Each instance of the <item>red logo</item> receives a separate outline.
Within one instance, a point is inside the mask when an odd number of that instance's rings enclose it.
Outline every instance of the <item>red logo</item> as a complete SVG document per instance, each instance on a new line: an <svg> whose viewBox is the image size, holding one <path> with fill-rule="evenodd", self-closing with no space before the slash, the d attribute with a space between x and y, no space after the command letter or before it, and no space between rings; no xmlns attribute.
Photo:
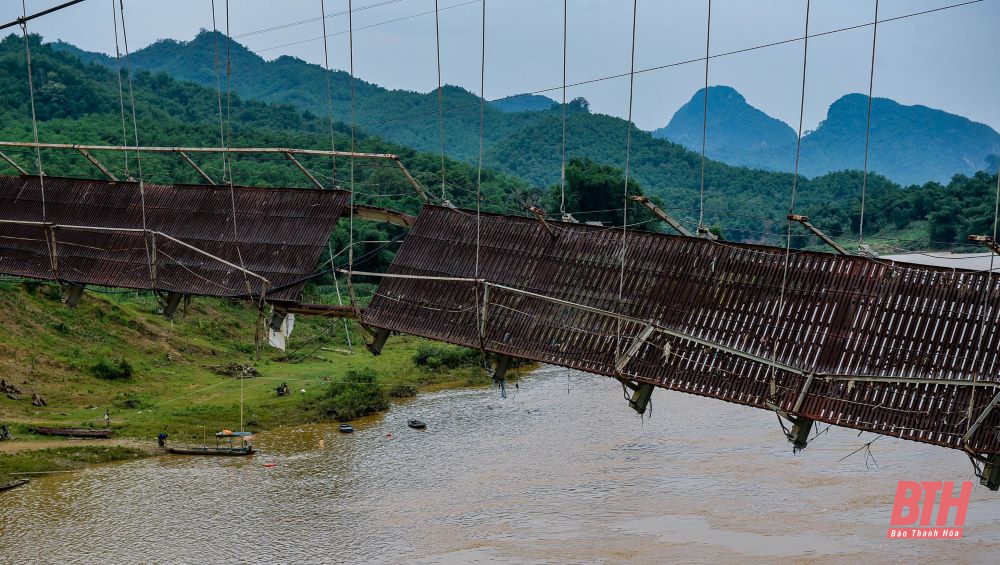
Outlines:
<svg viewBox="0 0 1000 565"><path fill-rule="evenodd" d="M942 482L933 482L900 481L897 488L887 538L960 539L962 534L973 486L971 482L962 482L958 496L954 495L954 483L950 481ZM938 492L941 493L937 508L936 521L932 527L931 520L934 514L935 500ZM949 525L948 521L950 510L955 509L953 522Z"/></svg>

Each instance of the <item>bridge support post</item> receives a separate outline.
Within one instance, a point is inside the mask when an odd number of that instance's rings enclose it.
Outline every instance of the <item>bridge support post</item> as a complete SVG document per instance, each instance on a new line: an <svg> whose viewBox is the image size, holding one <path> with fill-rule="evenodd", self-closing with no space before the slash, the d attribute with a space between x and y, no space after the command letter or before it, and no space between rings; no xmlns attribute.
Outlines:
<svg viewBox="0 0 1000 565"><path fill-rule="evenodd" d="M648 407L654 388L652 384L646 383L642 383L621 379L621 381L632 393L629 399L629 406L639 414L641 415L645 413Z"/></svg>
<svg viewBox="0 0 1000 565"><path fill-rule="evenodd" d="M268 321L269 328L274 331L280 331L281 326L288 314L286 310L276 307L275 306Z"/></svg>
<svg viewBox="0 0 1000 565"><path fill-rule="evenodd" d="M790 417L789 420L792 424L791 429L786 434L787 440L793 444L793 451L797 452L807 447L809 434L811 432L814 421L811 419L803 417Z"/></svg>
<svg viewBox="0 0 1000 565"><path fill-rule="evenodd" d="M493 376L495 380L503 380L507 372L512 365L514 360L513 357L506 355L498 355L494 365Z"/></svg>
<svg viewBox="0 0 1000 565"><path fill-rule="evenodd" d="M74 284L69 286L69 288L64 299L65 304L74 309L78 304L83 295L85 285L79 285Z"/></svg>
<svg viewBox="0 0 1000 565"><path fill-rule="evenodd" d="M1000 455L995 454L990 456L984 465L981 477L980 484L994 491L1000 490Z"/></svg>
<svg viewBox="0 0 1000 565"><path fill-rule="evenodd" d="M366 348L374 355L380 355L381 352L391 332L387 329L381 328L376 328L372 343L366 344Z"/></svg>
<svg viewBox="0 0 1000 565"><path fill-rule="evenodd" d="M168 319L172 320L174 315L184 296L182 293L168 292L162 310L162 314Z"/></svg>

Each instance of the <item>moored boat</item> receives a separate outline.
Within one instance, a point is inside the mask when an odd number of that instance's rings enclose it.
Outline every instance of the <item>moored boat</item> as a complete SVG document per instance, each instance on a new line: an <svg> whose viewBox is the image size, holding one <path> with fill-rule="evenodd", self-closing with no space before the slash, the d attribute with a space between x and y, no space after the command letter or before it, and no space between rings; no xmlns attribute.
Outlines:
<svg viewBox="0 0 1000 565"><path fill-rule="evenodd" d="M353 433L354 429L352 425L343 423L341 424L340 424L338 429L342 433Z"/></svg>
<svg viewBox="0 0 1000 565"><path fill-rule="evenodd" d="M14 481L3 484L0 484L0 491L4 491L12 489L25 484L29 482L29 479L20 479Z"/></svg>
<svg viewBox="0 0 1000 565"><path fill-rule="evenodd" d="M252 447L212 447L207 446L203 447L170 447L166 449L169 453L181 455L197 455L220 456L246 456L251 455L255 452Z"/></svg>
<svg viewBox="0 0 1000 565"><path fill-rule="evenodd" d="M87 438L110 438L114 432L110 429L69 428L37 427L35 432L42 435L61 436Z"/></svg>
<svg viewBox="0 0 1000 565"><path fill-rule="evenodd" d="M408 426L413 429L418 429L418 430L426 428L426 423L422 421L414 419L408 420Z"/></svg>

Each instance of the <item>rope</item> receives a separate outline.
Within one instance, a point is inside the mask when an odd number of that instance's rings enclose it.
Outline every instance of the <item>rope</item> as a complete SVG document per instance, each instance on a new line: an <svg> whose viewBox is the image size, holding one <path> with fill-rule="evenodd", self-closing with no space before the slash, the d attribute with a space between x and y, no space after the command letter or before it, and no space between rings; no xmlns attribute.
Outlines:
<svg viewBox="0 0 1000 565"><path fill-rule="evenodd" d="M32 71L30 43L29 36L27 29L27 22L23 20L20 23L25 45L27 74L28 82L33 136L35 144L36 163L41 189L42 221L47 222L44 179L44 174L40 152L36 112L34 100L34 95ZM23 17L27 19L26 6L26 0L22 0ZM50 254L55 250L50 249Z"/></svg>
<svg viewBox="0 0 1000 565"><path fill-rule="evenodd" d="M439 17L439 0L435 0L435 28L436 50L437 77L438 85L437 92L439 120L439 132L441 151L441 201L446 200L445 156L445 133L443 103L441 57L440 24Z"/></svg>
<svg viewBox="0 0 1000 565"><path fill-rule="evenodd" d="M700 232L704 227L705 180L707 136L708 91L709 83L710 40L711 24L711 0L708 0L708 7L705 58L704 87L703 94L703 133L701 161L700 211L698 227Z"/></svg>
<svg viewBox="0 0 1000 565"><path fill-rule="evenodd" d="M799 170L804 113L804 106L807 72L809 27L809 20L811 4L811 0L807 0L806 9L801 89L800 100L800 113L798 125L798 134L796 146L796 154L793 181L790 198L789 216L793 213L795 208ZM786 245L781 287L779 293L779 304L775 314L776 320L782 315L785 305L785 297L791 253L792 227L792 220L787 219ZM777 362L778 335L772 335L772 360ZM774 392L775 383L774 379L776 370L772 364L771 373L771 388ZM775 332L780 331L779 326L775 324Z"/></svg>
<svg viewBox="0 0 1000 565"><path fill-rule="evenodd" d="M111 0L115 38L116 58L116 68L119 88L120 110L123 140L122 145L127 146L126 122L124 105L123 84L121 73L121 55L119 46L118 35L117 10L115 8L115 0ZM123 152L125 177L126 179L130 178L127 152Z"/></svg>
<svg viewBox="0 0 1000 565"><path fill-rule="evenodd" d="M323 36L324 64L326 83L327 105L331 144L331 150L336 151L332 92L331 77L329 62L327 33L325 7L325 0L320 0L321 10L321 17ZM331 188L336 188L336 157L331 155Z"/></svg>
<svg viewBox="0 0 1000 565"><path fill-rule="evenodd" d="M620 303L624 301L624 293L627 245L628 211L628 189L630 168L632 130L634 126L632 122L635 67L635 51L637 16L637 6L638 0L633 0L633 16L631 36L631 44L629 86L629 93L626 146L623 198L623 215L622 236L621 263L618 298ZM621 321L619 318L617 325L616 356L621 355Z"/></svg>
<svg viewBox="0 0 1000 565"><path fill-rule="evenodd" d="M564 0L563 5L563 53L562 64L562 139L561 154L562 158L561 169L560 214L562 219L565 219L566 212L565 207L566 163L567 116L567 89L566 85L567 81L567 49L568 27L568 0Z"/></svg>
<svg viewBox="0 0 1000 565"><path fill-rule="evenodd" d="M873 99L873 86L875 66L876 45L878 21L879 0L875 0L875 11L873 29L869 84L865 145L865 153L863 175L863 184L861 198L861 204L859 226L859 249L864 243L864 228L866 197L868 177L870 134Z"/></svg>

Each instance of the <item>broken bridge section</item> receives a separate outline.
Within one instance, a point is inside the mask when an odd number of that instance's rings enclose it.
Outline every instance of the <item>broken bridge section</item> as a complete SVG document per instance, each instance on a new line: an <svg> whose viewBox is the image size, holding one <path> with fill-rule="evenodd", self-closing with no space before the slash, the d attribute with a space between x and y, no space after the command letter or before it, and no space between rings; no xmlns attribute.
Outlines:
<svg viewBox="0 0 1000 565"><path fill-rule="evenodd" d="M1000 276L814 252L793 251L786 259L785 249L629 231L625 243L625 278L619 301L623 230L506 216L481 214L479 280L431 280L407 276L476 279L476 212L427 206L396 255L389 277L383 279L363 318L371 326L571 368L776 411L794 422L817 421L985 454L1000 454L1000 410L992 410L998 397L998 314L1000 310Z"/></svg>
<svg viewBox="0 0 1000 565"><path fill-rule="evenodd" d="M144 206L138 183L54 178L44 178L44 223L41 183L38 176L0 176L0 274L75 283L161 291L180 294L232 297L266 294L269 301L297 302L306 278L312 273L349 198L347 191L236 187L231 195L229 187L216 186L144 184Z"/></svg>

